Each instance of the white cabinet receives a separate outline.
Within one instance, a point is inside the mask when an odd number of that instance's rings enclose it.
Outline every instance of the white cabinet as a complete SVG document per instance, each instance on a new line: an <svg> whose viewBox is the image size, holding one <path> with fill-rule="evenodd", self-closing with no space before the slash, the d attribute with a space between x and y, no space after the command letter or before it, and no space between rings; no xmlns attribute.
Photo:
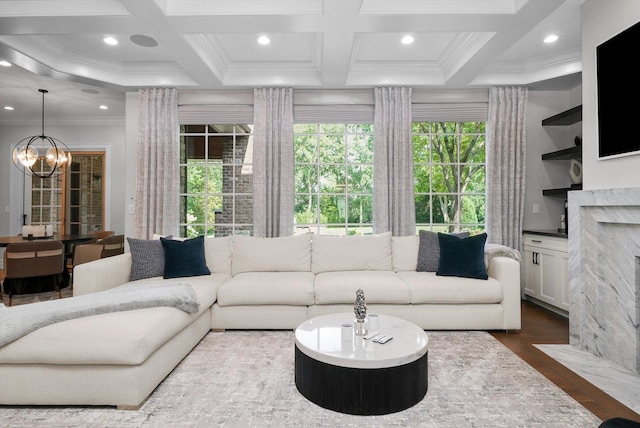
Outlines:
<svg viewBox="0 0 640 428"><path fill-rule="evenodd" d="M524 234L524 250L525 280L524 291L525 295L566 312L569 310L568 291L569 280L568 275L568 240L564 238L530 234Z"/></svg>

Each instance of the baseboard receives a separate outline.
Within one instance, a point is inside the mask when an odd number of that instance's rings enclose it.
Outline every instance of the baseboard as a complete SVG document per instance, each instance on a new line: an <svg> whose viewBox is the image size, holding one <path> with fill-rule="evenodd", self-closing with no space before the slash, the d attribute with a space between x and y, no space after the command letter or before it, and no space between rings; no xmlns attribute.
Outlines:
<svg viewBox="0 0 640 428"><path fill-rule="evenodd" d="M527 295L524 296L525 300L527 300L531 302L548 310L564 317L568 319L569 317L569 312L562 309L549 304Z"/></svg>

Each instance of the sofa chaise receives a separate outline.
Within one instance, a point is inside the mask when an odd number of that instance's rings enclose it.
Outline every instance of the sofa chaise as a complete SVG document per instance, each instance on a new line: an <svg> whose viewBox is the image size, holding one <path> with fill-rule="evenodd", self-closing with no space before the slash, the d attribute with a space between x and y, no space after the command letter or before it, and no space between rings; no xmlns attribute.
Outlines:
<svg viewBox="0 0 640 428"><path fill-rule="evenodd" d="M157 307L83 317L45 326L0 348L0 405L109 405L124 409L137 409L155 388L210 330L243 329L294 329L305 320L323 314L352 311L356 289L364 290L368 312L386 314L406 319L427 330L520 330L520 264L516 257L495 256L484 259L487 280L417 270L421 241L419 236L395 237L385 235L336 237L308 234L279 238L260 238L241 236L203 239L204 262L210 274L165 279L159 275L132 282L188 282L197 294L200 304L199 312L190 314L171 307ZM131 283L134 254L128 253L80 265L74 270L74 296L85 295Z"/></svg>

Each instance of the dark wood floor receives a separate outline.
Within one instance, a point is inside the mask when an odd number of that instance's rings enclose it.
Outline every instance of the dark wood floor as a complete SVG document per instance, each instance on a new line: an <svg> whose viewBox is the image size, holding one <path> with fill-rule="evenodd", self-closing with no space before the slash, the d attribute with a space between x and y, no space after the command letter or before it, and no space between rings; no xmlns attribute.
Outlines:
<svg viewBox="0 0 640 428"><path fill-rule="evenodd" d="M640 422L640 415L625 406L551 358L532 345L537 344L569 344L569 332L568 319L525 300L522 305L522 328L520 332L491 332L493 336L572 397L598 417L603 420L615 417L621 417Z"/></svg>

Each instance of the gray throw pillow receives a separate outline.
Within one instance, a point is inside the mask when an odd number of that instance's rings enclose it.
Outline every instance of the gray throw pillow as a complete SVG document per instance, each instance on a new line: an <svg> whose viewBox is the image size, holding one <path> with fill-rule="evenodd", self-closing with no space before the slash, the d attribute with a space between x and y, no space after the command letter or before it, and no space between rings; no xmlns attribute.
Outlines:
<svg viewBox="0 0 640 428"><path fill-rule="evenodd" d="M127 238L129 244L132 261L130 280L134 281L142 279L163 276L165 263L165 256L164 248L160 240L147 240Z"/></svg>
<svg viewBox="0 0 640 428"><path fill-rule="evenodd" d="M439 233L430 231L420 230L419 233L419 248L417 264L417 271L422 272L437 272L440 258L440 248L438 234ZM464 238L469 236L469 231L464 231L462 232L449 234L457 237Z"/></svg>

